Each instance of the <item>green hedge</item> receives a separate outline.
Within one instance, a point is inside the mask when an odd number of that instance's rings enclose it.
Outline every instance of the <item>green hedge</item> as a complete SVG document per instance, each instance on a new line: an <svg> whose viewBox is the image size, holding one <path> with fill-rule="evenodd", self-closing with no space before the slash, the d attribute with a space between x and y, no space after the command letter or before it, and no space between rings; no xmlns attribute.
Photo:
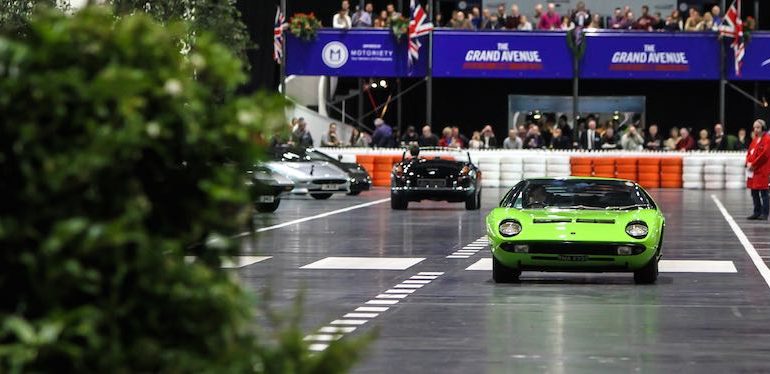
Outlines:
<svg viewBox="0 0 770 374"><path fill-rule="evenodd" d="M179 22L161 26L145 14L117 17L103 8L90 7L70 17L51 10L35 14L23 36L8 34L0 39L0 191L0 301L0 372L333 372L349 368L357 354L356 341L336 343L325 354L308 355L296 318L279 323L274 336L256 328L254 301L231 275L218 269L221 256L232 253L235 244L225 240L195 248L202 261L186 264L184 247L236 231L248 217L249 200L242 174L261 154L252 141L258 134L271 133L284 122L284 100L267 94L241 98L234 92L245 80L239 60L207 34L197 33L195 48L186 56L180 55L180 41L189 30Z"/></svg>

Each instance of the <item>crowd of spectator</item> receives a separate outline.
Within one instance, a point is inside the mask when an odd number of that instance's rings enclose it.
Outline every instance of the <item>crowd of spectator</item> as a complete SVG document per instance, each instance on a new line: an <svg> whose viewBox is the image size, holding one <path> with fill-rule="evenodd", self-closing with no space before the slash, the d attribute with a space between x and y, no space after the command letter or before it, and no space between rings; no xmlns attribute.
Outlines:
<svg viewBox="0 0 770 374"><path fill-rule="evenodd" d="M709 7L701 12L695 7L691 7L686 14L674 9L669 15L664 15L659 12L651 13L648 5L641 6L638 18L629 6L615 8L612 15L603 15L591 12L581 0L574 9L567 10L563 15L558 12L554 3L536 4L531 13L527 14L519 9L518 5L514 4L508 9L502 4L495 9L474 6L468 9L456 9L446 21L441 13L435 14L433 21L435 27L470 30L568 30L578 27L590 29L690 31L717 31L723 19L722 9L718 6ZM375 11L373 4L367 1L362 9L358 6L351 12L349 0L343 0L337 13L333 17L332 22L333 28L389 28L392 20L402 16L393 3L387 4L384 10ZM744 27L750 30L757 28L754 17L747 17Z"/></svg>
<svg viewBox="0 0 770 374"><path fill-rule="evenodd" d="M375 129L371 135L357 128L353 129L349 140L338 137L336 124L332 122L321 136L320 147L365 147L384 148L401 147L413 145L432 146L479 150L484 149L541 149L564 150L577 149L598 151L602 150L655 151L723 151L746 150L752 139L745 129L739 129L736 135L726 135L723 124L716 123L712 129L701 129L696 133L687 127L672 127L666 139L655 123L645 128L639 121L621 124L616 120L607 120L600 124L598 116L590 115L575 128L569 125L567 115L561 115L555 122L553 116L545 116L540 120L519 125L509 130L504 140L496 138L492 125L487 125L478 131L473 131L470 138L464 135L458 126L446 126L437 134L431 126L427 124L418 129L410 125L402 132L386 123L381 117L374 120ZM311 147L314 143L304 118L294 118L291 124L291 137L286 139L275 137L272 143Z"/></svg>

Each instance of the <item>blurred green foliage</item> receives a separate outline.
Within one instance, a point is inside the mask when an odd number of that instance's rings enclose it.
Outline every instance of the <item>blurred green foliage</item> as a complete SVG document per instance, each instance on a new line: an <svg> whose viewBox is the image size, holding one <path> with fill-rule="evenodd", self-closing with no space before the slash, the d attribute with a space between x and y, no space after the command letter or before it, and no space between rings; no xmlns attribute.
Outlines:
<svg viewBox="0 0 770 374"><path fill-rule="evenodd" d="M355 361L361 341L343 339L321 354L309 355L302 339L297 309L288 320L271 319L275 334L256 327L260 312L251 297L230 274L219 270L220 258L233 253L234 245L223 236L238 229L248 217L249 198L242 175L261 154L252 140L257 134L271 133L284 124L284 100L273 95L238 96L235 91L245 78L240 62L210 34L198 31L194 48L185 56L179 53L179 39L191 31L184 23L172 22L161 25L143 13L118 18L105 7L90 7L71 16L47 9L33 15L24 34L5 33L0 39L0 196L0 316L0 372L224 372L326 373L344 371ZM186 263L184 250L190 243L206 243L195 248L199 261Z"/></svg>

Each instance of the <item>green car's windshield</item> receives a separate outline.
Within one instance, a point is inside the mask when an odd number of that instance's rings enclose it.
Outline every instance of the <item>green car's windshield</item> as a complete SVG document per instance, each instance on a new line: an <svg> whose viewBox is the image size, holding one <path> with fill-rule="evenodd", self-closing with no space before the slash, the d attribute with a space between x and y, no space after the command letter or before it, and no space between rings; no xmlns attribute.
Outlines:
<svg viewBox="0 0 770 374"><path fill-rule="evenodd" d="M635 184L630 182L610 180L576 179L539 179L524 181L515 187L502 201L501 206L522 209L539 209L548 208L598 210L623 210L643 208L653 208L653 202L645 192Z"/></svg>

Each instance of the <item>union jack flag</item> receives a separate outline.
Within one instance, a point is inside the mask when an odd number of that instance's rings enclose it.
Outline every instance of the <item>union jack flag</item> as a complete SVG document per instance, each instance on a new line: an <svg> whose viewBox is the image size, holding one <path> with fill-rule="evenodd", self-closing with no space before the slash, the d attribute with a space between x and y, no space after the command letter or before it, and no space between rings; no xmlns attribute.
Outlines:
<svg viewBox="0 0 770 374"><path fill-rule="evenodd" d="M745 52L745 43L743 29L743 23L741 19L741 0L734 0L728 10L722 23L719 28L720 34L721 36L725 36L733 39L731 46L734 52L734 68L737 76L741 76L741 69Z"/></svg>
<svg viewBox="0 0 770 374"><path fill-rule="evenodd" d="M283 30L285 26L285 18L281 11L281 7L277 7L277 10L274 23L274 45L273 57L276 62L280 64L282 59L283 51Z"/></svg>
<svg viewBox="0 0 770 374"><path fill-rule="evenodd" d="M409 42L408 59L410 65L414 64L419 58L419 50L422 45L418 39L420 37L429 34L433 29L433 24L428 21L428 17L426 13L419 3L416 3L415 0L410 0L410 11L411 15L408 28L408 38Z"/></svg>

